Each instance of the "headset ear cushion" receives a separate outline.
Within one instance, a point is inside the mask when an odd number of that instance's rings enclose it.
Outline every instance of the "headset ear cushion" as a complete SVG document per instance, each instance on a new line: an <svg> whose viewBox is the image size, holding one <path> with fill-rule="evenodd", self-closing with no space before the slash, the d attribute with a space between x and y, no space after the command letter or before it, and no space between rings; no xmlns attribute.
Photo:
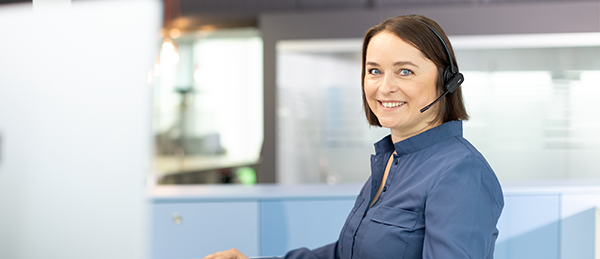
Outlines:
<svg viewBox="0 0 600 259"><path fill-rule="evenodd" d="M447 67L444 71L443 77L444 81L444 85L448 85L447 84L451 78L452 78L454 74L452 72L450 67Z"/></svg>
<svg viewBox="0 0 600 259"><path fill-rule="evenodd" d="M445 85L446 89L447 92L452 93L463 83L464 79L464 77L462 73L455 73Z"/></svg>

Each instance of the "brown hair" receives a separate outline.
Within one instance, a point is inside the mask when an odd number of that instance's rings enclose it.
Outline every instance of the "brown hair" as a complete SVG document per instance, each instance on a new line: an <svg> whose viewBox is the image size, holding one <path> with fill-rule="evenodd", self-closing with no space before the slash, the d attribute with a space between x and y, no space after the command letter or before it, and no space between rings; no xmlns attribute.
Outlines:
<svg viewBox="0 0 600 259"><path fill-rule="evenodd" d="M439 25L434 21L424 16L418 15L405 15L386 20L368 30L363 39L362 58L362 68L361 81L363 106L369 125L382 127L379 120L370 108L367 102L364 87L366 53L370 40L379 33L384 31L391 32L401 39L411 44L421 51L425 57L433 62L436 66L438 70L438 74L436 82L436 91L440 95L446 91L444 81L444 72L450 64L447 53L441 41L427 25L432 27L437 30L448 46L455 67L458 68L454 53L451 45L445 33ZM465 108L462 95L461 86L452 93L448 94L438 102L438 114L431 123L440 121L443 123L454 120L468 120L468 115Z"/></svg>

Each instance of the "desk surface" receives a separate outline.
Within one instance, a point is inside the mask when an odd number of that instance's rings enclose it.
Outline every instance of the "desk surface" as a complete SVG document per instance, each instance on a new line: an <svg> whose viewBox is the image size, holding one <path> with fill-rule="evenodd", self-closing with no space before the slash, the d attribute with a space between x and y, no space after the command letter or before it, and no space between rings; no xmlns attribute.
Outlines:
<svg viewBox="0 0 600 259"><path fill-rule="evenodd" d="M261 184L250 186L235 184L225 184L221 185L160 185L149 189L148 194L153 203L174 202L212 201L233 200L281 199L308 198L343 198L356 197L361 189L362 184L341 184L337 185L317 184L289 185L265 184ZM592 183L587 184L558 182L557 183L503 184L503 190L505 195L525 195L530 194L534 195L543 194L596 194L600 193L600 184Z"/></svg>
<svg viewBox="0 0 600 259"><path fill-rule="evenodd" d="M227 185L168 185L152 187L149 191L149 195L154 203L181 201L182 202L205 201L209 200L218 201L235 199L236 200L278 199L311 198L353 198L357 196L363 184L342 184L338 185L316 184L291 185L261 184L250 186L235 184Z"/></svg>

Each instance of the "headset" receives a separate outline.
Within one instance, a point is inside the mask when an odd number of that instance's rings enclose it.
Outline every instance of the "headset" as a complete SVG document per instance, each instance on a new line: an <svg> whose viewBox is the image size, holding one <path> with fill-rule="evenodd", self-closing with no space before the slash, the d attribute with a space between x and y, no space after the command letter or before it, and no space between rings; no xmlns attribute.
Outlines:
<svg viewBox="0 0 600 259"><path fill-rule="evenodd" d="M464 79L463 74L459 72L453 61L450 51L449 47L440 34L437 30L425 22L420 20L416 20L427 26L438 38L441 42L447 54L449 61L450 65L444 70L443 77L445 87L446 91L434 101L430 104L420 110L421 114L427 110L436 103L442 98L448 94L453 92L463 83Z"/></svg>

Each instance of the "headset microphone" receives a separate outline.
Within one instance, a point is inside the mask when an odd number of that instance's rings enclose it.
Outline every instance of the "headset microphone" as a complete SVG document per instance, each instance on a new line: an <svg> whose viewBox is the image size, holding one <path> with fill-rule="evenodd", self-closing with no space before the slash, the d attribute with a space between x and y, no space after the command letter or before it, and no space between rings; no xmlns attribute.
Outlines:
<svg viewBox="0 0 600 259"><path fill-rule="evenodd" d="M464 80L462 73L457 73L452 77L447 85L447 89L445 92L434 101L430 104L420 110L421 114L427 110L436 103L442 98L448 94L454 92L460 85ZM451 86L450 89L448 86Z"/></svg>
<svg viewBox="0 0 600 259"><path fill-rule="evenodd" d="M445 69L444 74L444 83L446 91L434 101L430 104L420 110L421 113L423 113L449 93L453 92L463 83L464 79L463 74L458 72L458 70L455 66L450 52L449 48L444 40L437 30L428 24L423 21L417 20L427 26L439 39L444 47L446 51L449 61L450 65Z"/></svg>

